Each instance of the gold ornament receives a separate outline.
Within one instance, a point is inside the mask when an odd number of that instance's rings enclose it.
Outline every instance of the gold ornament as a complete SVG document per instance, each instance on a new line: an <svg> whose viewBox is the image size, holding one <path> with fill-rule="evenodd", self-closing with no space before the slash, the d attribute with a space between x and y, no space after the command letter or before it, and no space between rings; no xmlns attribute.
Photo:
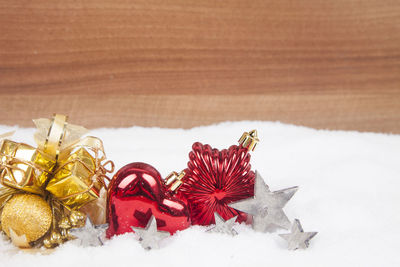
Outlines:
<svg viewBox="0 0 400 267"><path fill-rule="evenodd" d="M45 247L48 248L52 248L61 244L68 238L63 238L63 237L60 233L56 231L52 231L49 236L44 239L43 242Z"/></svg>
<svg viewBox="0 0 400 267"><path fill-rule="evenodd" d="M69 214L69 219L71 223L71 227L78 228L83 227L85 224L86 219L86 215L82 212L78 211L72 211L70 215Z"/></svg>
<svg viewBox="0 0 400 267"><path fill-rule="evenodd" d="M68 233L71 228L80 228L85 226L86 216L83 212L79 211L74 211L74 210L69 213L68 217L67 215L58 220L58 229L53 224L53 228L43 241L44 246L47 248L52 248L57 246L70 239L74 239L75 238Z"/></svg>
<svg viewBox="0 0 400 267"><path fill-rule="evenodd" d="M71 211L71 212L68 216L63 218L59 223L59 227L64 229L77 228L83 227L85 224L86 219L86 215L83 212L79 211Z"/></svg>
<svg viewBox="0 0 400 267"><path fill-rule="evenodd" d="M15 234L16 236L20 237L25 235L27 242L35 241L45 235L50 228L52 221L52 212L50 206L44 199L37 195L29 194L16 194L4 205L1 217L1 225L4 232L11 238L11 229Z"/></svg>

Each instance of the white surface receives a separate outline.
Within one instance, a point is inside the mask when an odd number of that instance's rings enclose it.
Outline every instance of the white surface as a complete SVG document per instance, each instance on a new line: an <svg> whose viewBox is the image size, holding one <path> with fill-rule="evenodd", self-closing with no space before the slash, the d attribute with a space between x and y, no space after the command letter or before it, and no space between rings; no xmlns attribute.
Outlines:
<svg viewBox="0 0 400 267"><path fill-rule="evenodd" d="M234 237L218 234L204 233L205 228L195 227L177 234L163 243L160 250L144 251L130 233L108 241L103 247L91 248L82 248L72 243L65 244L49 254L19 252L3 238L0 242L0 266L131 266L271 266L400 266L400 192L400 136L368 133L323 131L271 122L235 122L187 130L132 127L128 129L97 129L89 133L103 139L108 157L113 160L119 168L130 162L141 161L151 164L165 176L172 170L179 171L185 167L188 159L187 155L193 142L200 141L221 149L236 143L244 130L258 129L261 142L252 156L252 167L260 172L273 191L295 185L301 187L284 209L290 219L299 218L305 231L318 231L309 248L303 251L289 251L285 249L285 242L275 234L254 233L248 226L240 225L238 229L239 235ZM33 144L32 129L19 129L12 139ZM0 126L0 133L17 128Z"/></svg>

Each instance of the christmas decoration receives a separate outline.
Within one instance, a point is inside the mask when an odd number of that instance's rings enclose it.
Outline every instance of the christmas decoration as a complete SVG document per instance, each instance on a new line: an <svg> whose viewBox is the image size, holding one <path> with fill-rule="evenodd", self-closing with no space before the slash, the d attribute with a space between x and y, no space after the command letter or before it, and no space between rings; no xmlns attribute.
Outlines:
<svg viewBox="0 0 400 267"><path fill-rule="evenodd" d="M45 235L50 228L52 220L52 214L50 206L44 199L37 195L29 194L14 194L4 205L1 215L1 227L8 236L11 236L10 232L14 232L15 236L24 236L26 241L24 244L18 242L17 246L29 247L29 243L38 239ZM15 243L17 240L11 240Z"/></svg>
<svg viewBox="0 0 400 267"><path fill-rule="evenodd" d="M293 187L273 192L270 191L268 185L265 184L264 180L258 172L256 172L255 191L255 196L229 205L229 206L252 215L253 215L253 226L254 230L262 232L272 232L277 227L288 229L292 225L282 209L298 189L298 187Z"/></svg>
<svg viewBox="0 0 400 267"><path fill-rule="evenodd" d="M311 239L315 236L316 232L304 232L298 219L292 225L282 209L299 188L294 187L272 192L259 173L251 171L250 158L250 151L254 150L259 140L256 131L245 132L239 140L239 145L234 145L227 149L219 150L197 142L193 144L189 157L188 167L179 173L173 172L164 179L156 169L145 163L136 162L124 166L116 173L108 186L106 172L112 172L114 166L111 161L107 161L101 140L94 137L82 137L86 132L85 128L66 123L66 116L56 114L52 120L44 119L34 120L38 129L34 136L37 147L4 139L0 146L0 184L5 187L0 187L0 228L10 239L15 246L22 247L44 246L50 249L72 238L83 247L103 245L103 234L108 238L131 231L138 237L142 247L146 249L157 249L161 240L180 230L188 228L191 224L208 225L207 233L221 233L233 236L239 234L234 228L236 221L251 224L254 230L262 232L271 232L278 228L291 229L291 233L279 235L288 242L288 249L307 248Z"/></svg>
<svg viewBox="0 0 400 267"><path fill-rule="evenodd" d="M107 237L110 238L111 236L121 234L132 231L131 226L136 227L146 227L151 215L156 218L158 229L169 232L172 234L179 230L183 230L190 226L189 212L185 203L175 197L171 197L168 191L162 182L161 176L155 168L145 163L138 162L129 164L121 168L114 176L110 183L108 191L107 212L107 221L109 225L107 232Z"/></svg>
<svg viewBox="0 0 400 267"><path fill-rule="evenodd" d="M169 232L162 231L158 231L157 228L156 218L153 216L151 216L145 228L145 229L138 227L131 227L132 229L139 238L140 243L143 248L148 249L158 249L159 247L159 242L164 239L170 236Z"/></svg>
<svg viewBox="0 0 400 267"><path fill-rule="evenodd" d="M212 233L221 233L228 234L233 236L239 234L233 228L235 221L237 218L237 216L231 218L225 221L219 216L217 212L214 213L215 221L215 225L208 229L207 232Z"/></svg>
<svg viewBox="0 0 400 267"><path fill-rule="evenodd" d="M253 150L258 142L257 132L254 130L247 133L246 131L239 140L239 146L233 145L228 149L220 150L213 148L209 145L204 145L198 142L193 144L192 150L189 154L188 168L183 172L187 173L180 183L182 183L176 193L180 198L184 199L188 202L192 224L206 225L215 224L214 213L215 211L225 220L238 216L237 221L250 223L251 218L248 218L246 214L229 207L228 204L253 196L255 174L251 169L249 151Z"/></svg>
<svg viewBox="0 0 400 267"><path fill-rule="evenodd" d="M288 249L291 250L302 249L306 249L309 245L309 241L318 233L316 232L304 232L299 220L295 219L291 229L291 233L287 234L279 234L279 236L286 240L288 243Z"/></svg>
<svg viewBox="0 0 400 267"><path fill-rule="evenodd" d="M82 127L67 123L67 116L57 114L51 119L39 119L34 121L37 127L34 138L38 146L37 148L5 139L0 145L0 182L4 187L0 189L0 210L2 210L1 221L2 229L11 239L14 244L21 247L36 246L54 247L70 239L69 230L73 228L85 226L85 214L77 210L86 204L98 198L100 189L105 187L106 173L112 172L113 164L110 160L105 162L106 158L101 140L94 137L80 138L88 131ZM111 170L106 169L107 164L111 166Z"/></svg>
<svg viewBox="0 0 400 267"><path fill-rule="evenodd" d="M104 224L95 226L92 222L88 216L87 218L84 226L80 228L74 228L70 230L69 229L69 234L79 239L80 243L80 245L84 247L93 246L99 246L103 245L103 241L102 239L106 229L108 228L108 224Z"/></svg>

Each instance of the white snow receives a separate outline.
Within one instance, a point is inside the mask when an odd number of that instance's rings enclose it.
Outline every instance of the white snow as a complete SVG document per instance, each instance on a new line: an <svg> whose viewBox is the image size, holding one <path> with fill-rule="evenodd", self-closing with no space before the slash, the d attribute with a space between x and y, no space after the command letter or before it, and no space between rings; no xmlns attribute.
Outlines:
<svg viewBox="0 0 400 267"><path fill-rule="evenodd" d="M135 161L146 162L156 167L164 177L172 170L180 171L186 166L192 142L199 141L221 149L236 143L243 131L257 129L261 140L251 159L253 169L259 171L273 191L296 185L301 187L284 209L290 220L299 218L305 231L319 231L307 250L287 251L283 240L276 234L256 233L249 227L241 224L237 228L239 235L233 237L225 235L205 233L205 228L197 226L179 233L163 242L160 250L144 251L131 233L114 238L101 247L81 248L73 242L67 243L49 253L44 250L37 252L27 252L16 249L3 236L0 241L0 266L50 266L54 267L65 266L138 266L241 266L386 266L400 266L400 192L400 135L396 135L335 131L325 131L271 122L230 122L187 130L133 127L122 129L96 129L89 133L103 139L108 157L113 160L118 168ZM33 144L33 129L0 126L0 133L16 129L13 140Z"/></svg>

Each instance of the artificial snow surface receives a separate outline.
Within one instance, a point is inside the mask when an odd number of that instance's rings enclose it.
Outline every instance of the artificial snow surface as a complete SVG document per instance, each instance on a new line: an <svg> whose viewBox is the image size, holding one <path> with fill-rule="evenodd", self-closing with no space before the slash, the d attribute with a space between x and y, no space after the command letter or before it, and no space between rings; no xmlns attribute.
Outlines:
<svg viewBox="0 0 400 267"><path fill-rule="evenodd" d="M0 241L0 266L50 266L54 267L65 266L127 266L131 267L152 266L274 266L400 266L400 135L395 135L334 131L324 131L270 122L235 122L184 130L134 127L125 129L98 129L91 131L90 135L98 136L104 141L107 156L115 162L117 169L131 162L140 161L148 163L157 168L164 177L171 171L185 169L192 143L199 141L221 149L236 143L244 130L258 129L260 141L251 159L253 169L258 170L273 191L296 185L301 187L284 209L290 219L299 218L305 231L318 231L307 250L288 251L284 240L275 233L258 233L244 225L237 226L238 235L234 237L221 234L204 233L206 228L197 226L181 232L162 242L160 250L144 251L131 233L108 240L103 247L81 248L73 242L67 243L49 253L44 249L40 252L28 252L15 249L3 235ZM33 129L19 129L15 127L0 126L0 133L16 129L13 140L33 144Z"/></svg>

